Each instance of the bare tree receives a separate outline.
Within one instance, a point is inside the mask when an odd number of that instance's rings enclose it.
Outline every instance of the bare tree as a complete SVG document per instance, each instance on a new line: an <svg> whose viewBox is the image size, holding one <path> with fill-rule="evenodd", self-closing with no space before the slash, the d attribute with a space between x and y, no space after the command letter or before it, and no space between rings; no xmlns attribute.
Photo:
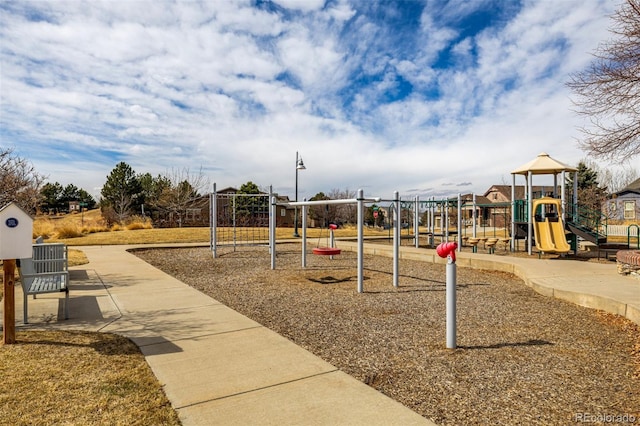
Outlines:
<svg viewBox="0 0 640 426"><path fill-rule="evenodd" d="M626 187L640 177L638 168L636 169L629 165L623 165L620 169L602 168L595 161L586 158L581 160L588 168L594 170L598 176L598 183L600 187L606 189L608 194L616 193Z"/></svg>
<svg viewBox="0 0 640 426"><path fill-rule="evenodd" d="M11 202L15 202L30 213L35 213L40 200L40 190L44 182L45 177L37 173L34 167L30 162L15 155L13 149L0 147L0 208Z"/></svg>
<svg viewBox="0 0 640 426"><path fill-rule="evenodd" d="M589 117L591 125L581 129L585 137L580 142L582 149L595 157L613 161L626 161L640 154L640 0L627 0L612 17L613 25L610 30L614 38L599 45L594 54L595 59L585 71L572 75L568 85L577 95L575 102L579 114Z"/></svg>
<svg viewBox="0 0 640 426"><path fill-rule="evenodd" d="M181 170L174 169L163 177L169 184L164 187L156 200L149 200L151 204L160 211L166 212L175 217L180 228L188 208L199 198L201 197L200 192L208 187L208 181L203 173L201 169L196 173L192 173L186 168Z"/></svg>
<svg viewBox="0 0 640 426"><path fill-rule="evenodd" d="M357 221L357 206L354 204L342 204L340 205L334 205L329 207L328 215L330 220L342 223L346 223L355 224ZM346 188L346 190L332 189L328 194L329 199L348 199L356 197L356 192Z"/></svg>

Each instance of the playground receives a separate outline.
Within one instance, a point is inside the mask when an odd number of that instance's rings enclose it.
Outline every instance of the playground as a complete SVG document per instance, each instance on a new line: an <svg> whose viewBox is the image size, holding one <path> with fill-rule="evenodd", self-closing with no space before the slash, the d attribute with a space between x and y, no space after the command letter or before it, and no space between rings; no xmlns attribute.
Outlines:
<svg viewBox="0 0 640 426"><path fill-rule="evenodd" d="M524 422L528 424L564 424L579 421L584 414L634 420L640 418L638 384L640 376L639 326L621 317L538 294L512 274L460 267L457 284L459 317L457 349L444 348L445 296L449 287L443 260L427 262L372 254L379 250L367 241L366 251L362 249L362 220L358 220L357 244L330 240L328 225L313 235L303 222L301 239L286 242L271 231L276 222L252 226L233 217L233 227L226 224L216 231L231 232L207 248L144 249L138 253L141 258L328 361L334 366L440 424L508 424ZM358 203L382 203L393 221L386 235L372 235L377 241L395 247L414 244L422 257L429 255L422 249L443 241L460 241L459 250L469 252L459 256L460 264L475 256L492 265L497 256L526 256L531 264L544 265L551 277L558 264L566 265L561 274L567 284L585 278L586 263L561 261L572 255L567 220L558 213L565 211L563 202L524 205L530 220L514 227L520 230L528 227L525 250L512 249L518 239L513 227L488 225L477 218L478 203L459 200L433 200L426 202L427 217L417 198L412 206L428 222L421 226L407 213L412 207L396 195L390 201L359 196ZM236 231L253 234L248 245ZM198 343L201 339L180 339L176 341ZM152 284L148 274L139 284ZM467 206L472 206L466 218L461 212ZM167 296L158 291L158 302ZM114 281L123 279L120 270ZM361 279L366 291L359 291ZM266 219L263 202L261 215Z"/></svg>
<svg viewBox="0 0 640 426"><path fill-rule="evenodd" d="M147 250L136 253L143 259L316 354L341 370L366 383L439 424L511 424L515 422L531 424L569 424L577 413L629 413L639 418L640 395L637 390L640 367L637 350L640 334L638 326L620 317L581 307L536 293L511 274L458 268L458 350L445 350L445 265L400 259L400 288L392 287L393 261L388 257L365 255L364 293L357 293L357 253L345 251L331 261L328 256L310 256L307 267L300 268L301 253L299 243L278 243L278 269L271 271L268 250L258 246L224 249L215 260L206 248Z"/></svg>
<svg viewBox="0 0 640 426"><path fill-rule="evenodd" d="M437 243L455 241L460 251L466 246L476 253L480 247L493 255L500 247L513 253L523 250L529 255L559 255L563 257L570 253L577 256L581 250L594 247L599 255L629 249L640 249L640 228L636 222L626 226L626 242L617 235L608 236L610 227L603 212L588 209L578 204L578 170L554 159L543 152L531 161L512 171L510 201L480 203L475 194L439 199L422 200L417 197L401 197L397 191L389 198L373 197L358 189L357 198L293 202L284 202L270 189L268 194L253 195L251 199L242 194L218 194L215 189L211 195L210 225L211 229L210 247L215 258L219 246L237 243L237 232L248 223L259 222L263 225L253 225L253 234L244 239L244 243L268 243L272 253L271 269L275 269L278 209L295 208L296 216L295 237L299 236L297 232L297 213L300 208L302 234L302 265L306 263L307 225L310 208L321 207L328 211L330 206L349 205L356 213L354 220L359 248L363 244L366 228L376 227L380 220L394 246L399 247L404 241L415 246L435 248ZM334 242L327 237L325 246L314 248L314 254L339 254ZM553 184L546 186L534 186L534 176L551 176ZM321 221L325 227L335 218L323 217ZM526 185L517 185L517 176L525 177ZM359 266L359 286L361 287L361 266ZM365 211L372 214L370 218L365 216Z"/></svg>
<svg viewBox="0 0 640 426"><path fill-rule="evenodd" d="M420 200L401 198L397 192L387 199L358 192L357 199L280 203L272 196L272 212L278 205L300 208L302 220L300 243L288 244L276 241L276 221L269 222L269 248L225 248L212 239L213 259L208 259L205 251L188 255L203 262L201 271L216 269L210 283L189 271L182 271L177 277L297 343L353 376L441 424L464 424L470 413L482 424L510 424L514 420L534 424L561 424L575 421L577 412L630 413L639 419L640 396L637 391L640 362L637 355L638 326L620 317L580 307L539 295L511 274L462 268L458 272L459 345L455 351L445 350L445 294L449 288L444 266L399 258L398 247L435 248L438 243L455 242L459 250L498 256L525 256L531 259L576 259L583 253L588 260L597 252L597 261L610 262L606 218L596 212L588 212L577 203L577 171L544 154L514 171L510 202L481 204L476 197ZM343 241L307 235L307 211L318 204L357 204L355 248L351 252L340 249ZM368 253L375 252L374 243L393 245L393 258L367 255L364 249L365 209L386 217L387 237L367 239ZM553 184L535 194L533 176L552 175ZM623 375L632 379L616 389L626 389L623 396L602 383L621 383ZM638 235L629 226L626 247L638 246ZM522 175L527 180L524 190L516 197L516 177ZM613 343L605 337L609 332L626 342ZM603 366L613 365L627 371L603 371ZM602 407L602 401L624 401L619 405ZM573 173L573 188L567 188L567 173Z"/></svg>

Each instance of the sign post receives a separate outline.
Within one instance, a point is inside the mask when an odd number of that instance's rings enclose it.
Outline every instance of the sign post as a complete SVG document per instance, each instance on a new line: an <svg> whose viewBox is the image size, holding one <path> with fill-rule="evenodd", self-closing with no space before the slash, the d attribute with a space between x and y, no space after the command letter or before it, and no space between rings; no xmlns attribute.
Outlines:
<svg viewBox="0 0 640 426"><path fill-rule="evenodd" d="M82 227L84 224L84 209L87 205L87 203L85 202L79 202L79 206L81 211L81 221ZM144 212L143 215L144 217Z"/></svg>
<svg viewBox="0 0 640 426"><path fill-rule="evenodd" d="M4 285L3 312L3 344L11 344L15 343L15 300L14 287L15 265L15 260L3 260L3 281Z"/></svg>

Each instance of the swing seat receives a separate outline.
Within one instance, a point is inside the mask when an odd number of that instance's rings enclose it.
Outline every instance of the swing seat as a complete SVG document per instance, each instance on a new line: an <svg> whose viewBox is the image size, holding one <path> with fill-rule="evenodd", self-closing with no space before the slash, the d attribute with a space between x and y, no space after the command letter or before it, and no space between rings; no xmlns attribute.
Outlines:
<svg viewBox="0 0 640 426"><path fill-rule="evenodd" d="M313 253L317 255L338 255L341 253L341 249L337 248L325 247L316 247L318 248L313 248Z"/></svg>

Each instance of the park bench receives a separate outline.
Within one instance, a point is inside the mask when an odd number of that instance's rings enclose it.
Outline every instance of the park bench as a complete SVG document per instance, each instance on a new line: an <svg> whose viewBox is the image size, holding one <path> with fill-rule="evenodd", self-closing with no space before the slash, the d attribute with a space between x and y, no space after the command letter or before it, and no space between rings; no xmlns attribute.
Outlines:
<svg viewBox="0 0 640 426"><path fill-rule="evenodd" d="M35 298L37 294L60 292L65 292L65 319L68 319L69 287L68 258L67 246L63 244L35 244L33 247L33 253L31 258L23 258L19 260L19 271L20 279L23 290L24 323L28 324L28 296L31 295Z"/></svg>

